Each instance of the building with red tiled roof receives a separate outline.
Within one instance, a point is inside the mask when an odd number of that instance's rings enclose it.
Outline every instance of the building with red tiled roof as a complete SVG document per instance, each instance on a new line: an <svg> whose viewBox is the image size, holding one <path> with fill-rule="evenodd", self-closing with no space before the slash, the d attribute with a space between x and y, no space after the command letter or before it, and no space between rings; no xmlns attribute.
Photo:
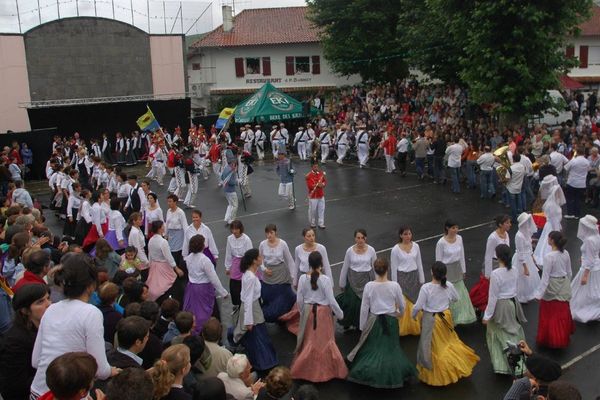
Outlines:
<svg viewBox="0 0 600 400"><path fill-rule="evenodd" d="M600 89L600 6L594 5L592 11L592 17L579 25L580 35L570 40L571 45L566 48L566 53L568 57L576 57L579 61L579 67L571 70L567 76L591 88Z"/></svg>
<svg viewBox="0 0 600 400"><path fill-rule="evenodd" d="M318 31L307 18L308 7L298 7L246 9L232 18L231 7L223 6L223 24L207 34L189 47L188 58L188 78L192 100L192 107L196 112L207 107L209 97L213 95L251 93L268 81L286 92L300 91L314 92L354 84L360 81L359 76L341 77L333 74L328 63L324 58Z"/></svg>

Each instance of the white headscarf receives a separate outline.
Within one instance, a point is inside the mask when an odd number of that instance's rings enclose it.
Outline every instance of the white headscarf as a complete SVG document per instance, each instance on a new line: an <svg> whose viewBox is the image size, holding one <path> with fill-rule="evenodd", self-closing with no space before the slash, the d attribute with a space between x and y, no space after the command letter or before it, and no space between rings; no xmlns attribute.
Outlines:
<svg viewBox="0 0 600 400"><path fill-rule="evenodd" d="M559 206L560 207L567 203L562 188L558 185L554 185L556 186L552 186L547 197L546 202L551 202Z"/></svg>
<svg viewBox="0 0 600 400"><path fill-rule="evenodd" d="M596 236L600 236L598 228L598 220L594 216L590 215L586 215L586 216L580 219L578 225L577 238L583 241L592 237Z"/></svg>
<svg viewBox="0 0 600 400"><path fill-rule="evenodd" d="M533 234L537 231L537 227L534 222L532 215L524 212L520 214L518 219L521 220L518 225L518 231L526 238L531 238Z"/></svg>
<svg viewBox="0 0 600 400"><path fill-rule="evenodd" d="M555 186L559 186L558 180L557 180L556 176L552 175L546 175L540 184L539 192L540 196L543 200L547 199L550 193L550 190Z"/></svg>

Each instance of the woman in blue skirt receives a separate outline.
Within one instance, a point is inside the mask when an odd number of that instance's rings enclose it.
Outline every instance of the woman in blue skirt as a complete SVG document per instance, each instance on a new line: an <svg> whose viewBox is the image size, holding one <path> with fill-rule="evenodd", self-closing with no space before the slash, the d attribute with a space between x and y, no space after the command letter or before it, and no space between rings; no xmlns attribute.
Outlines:
<svg viewBox="0 0 600 400"><path fill-rule="evenodd" d="M240 263L240 269L243 274L241 288L241 306L234 316L234 321L237 319L234 330L233 338L235 343L240 343L245 347L247 355L255 369L259 371L267 371L276 366L278 362L275 350L266 329L265 320L262 309L260 305L261 289L261 283L257 276L257 272L263 262L263 260L259 253L258 249L249 249L244 255Z"/></svg>

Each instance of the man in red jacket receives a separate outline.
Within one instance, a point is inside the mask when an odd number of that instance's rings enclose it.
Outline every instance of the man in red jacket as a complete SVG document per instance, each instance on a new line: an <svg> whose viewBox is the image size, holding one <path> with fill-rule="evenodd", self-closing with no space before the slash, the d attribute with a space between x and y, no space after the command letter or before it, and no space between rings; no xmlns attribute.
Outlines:
<svg viewBox="0 0 600 400"><path fill-rule="evenodd" d="M305 177L308 191L309 203L309 222L311 227L313 228L317 226L317 220L319 228L325 229L324 218L325 205L324 192L324 188L327 182L325 172L321 171L317 160L313 158L312 163L311 170Z"/></svg>
<svg viewBox="0 0 600 400"><path fill-rule="evenodd" d="M24 273L23 277L16 282L12 289L15 293L23 286L29 284L46 284L43 278L49 271L51 259L49 253L43 250L34 250L29 256L29 258L25 266L26 270Z"/></svg>

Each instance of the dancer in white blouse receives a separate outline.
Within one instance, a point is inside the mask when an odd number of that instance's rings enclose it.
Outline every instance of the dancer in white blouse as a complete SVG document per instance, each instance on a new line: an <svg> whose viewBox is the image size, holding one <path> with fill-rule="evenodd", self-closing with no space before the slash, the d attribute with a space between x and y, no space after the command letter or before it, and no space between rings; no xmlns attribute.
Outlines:
<svg viewBox="0 0 600 400"><path fill-rule="evenodd" d="M445 264L437 260L432 267L432 281L423 285L420 290L419 296L412 313L414 319L419 311L423 310L422 328L417 355L417 368L420 380L428 385L437 386L445 386L456 382L460 379L471 375L472 370L479 360L479 358L472 349L464 344L458 337L453 327L452 316L449 310L449 304L457 300L459 296L451 283L447 281Z"/></svg>
<svg viewBox="0 0 600 400"><path fill-rule="evenodd" d="M459 228L458 224L448 219L444 225L444 236L440 238L436 245L436 261L442 261L447 267L447 278L453 285L458 295L457 301L450 304L450 310L452 314L453 321L455 325L468 324L475 322L477 318L467 290L464 281L466 273L466 266L463 241L461 236L458 234Z"/></svg>
<svg viewBox="0 0 600 400"><path fill-rule="evenodd" d="M596 320L600 320L600 237L598 230L598 220L591 215L587 215L580 219L578 228L577 237L583 242L581 248L581 266L577 274L571 282L572 296L570 303L571 312L574 320L585 323Z"/></svg>
<svg viewBox="0 0 600 400"><path fill-rule="evenodd" d="M335 342L332 311L338 319L343 318L343 313L334 297L333 288L333 281L326 275L321 272L323 267L323 256L317 251L312 251L308 257L308 262L310 266L310 273L303 273L299 279L297 295L297 299L301 312L301 326L297 340L297 344L291 368L292 378L315 382L325 382L335 378L342 379L346 378L348 371L343 358Z"/></svg>
<svg viewBox="0 0 600 400"><path fill-rule="evenodd" d="M365 286L362 298L360 314L360 328L362 332L359 342L347 357L351 364L348 380L361 384L379 388L395 388L402 387L407 379L416 375L416 371L400 347L398 318L405 310L404 296L400 285L394 281L389 281L387 277L389 267L386 259L377 259L374 263L375 281L368 282Z"/></svg>
<svg viewBox="0 0 600 400"><path fill-rule="evenodd" d="M168 207L165 219L167 238L171 252L175 260L178 264L181 263L184 238L184 231L188 225L186 216L183 210L177 206L178 198L176 194L172 194L167 197L167 203Z"/></svg>
<svg viewBox="0 0 600 400"><path fill-rule="evenodd" d="M398 319L400 336L411 335L420 335L420 321L413 320L411 316L413 306L417 299L420 288L425 281L421 255L419 245L412 240L412 230L407 226L401 226L398 231L399 239L399 243L392 248L390 257L391 261L391 280L400 284L403 294L406 307L406 312Z"/></svg>
<svg viewBox="0 0 600 400"><path fill-rule="evenodd" d="M75 231L75 243L81 245L90 228L92 225L91 207L90 200L92 195L90 191L84 188L81 192L81 201L80 210L78 214L78 218L77 225Z"/></svg>
<svg viewBox="0 0 600 400"><path fill-rule="evenodd" d="M177 265L171 253L169 245L167 241L163 236L165 233L165 226L163 221L153 221L151 229L152 237L148 243L149 273L146 283L148 287L148 299L155 301L160 297L168 293L177 277L181 277L185 274Z"/></svg>
<svg viewBox="0 0 600 400"><path fill-rule="evenodd" d="M517 282L520 277L518 271L511 266L510 247L504 244L496 246L496 257L499 262L499 267L493 271L490 280L490 287L487 307L482 320L483 324L487 325L486 336L487 345L490 355L494 372L498 374L509 374L513 375L523 371L522 361L516 371L509 364L504 350L507 342L518 343L526 338L521 324L526 321L521 305L517 300Z"/></svg>
<svg viewBox="0 0 600 400"><path fill-rule="evenodd" d="M486 244L486 249L484 257L484 269L479 281L470 291L470 298L473 306L481 312L486 311L489 289L489 280L492 270L498 267L498 262L495 256L495 248L500 244L505 244L510 246L510 238L508 233L511 227L511 217L507 215L500 215L495 218L496 229L489 235Z"/></svg>
<svg viewBox="0 0 600 400"><path fill-rule="evenodd" d="M257 276L257 272L263 261L257 249L251 249L246 251L240 262L239 266L240 270L243 274L241 288L241 305L238 311L234 315L234 319L235 327L233 333L233 339L234 343L240 342L246 350L246 353L254 369L261 371L269 370L278 364L276 353L266 329L265 320L260 304L261 292L261 282Z"/></svg>
<svg viewBox="0 0 600 400"><path fill-rule="evenodd" d="M115 251L124 249L127 245L126 239L124 235L124 230L126 226L126 222L120 209L120 200L117 198L113 198L110 202L111 211L108 215L108 230L105 237L107 241Z"/></svg>
<svg viewBox="0 0 600 400"><path fill-rule="evenodd" d="M516 250L512 260L512 266L518 272L519 278L517 281L517 300L521 303L527 303L535 298L535 293L540 283L539 269L533 257L532 236L538 229L534 222L531 214L523 213L518 216L518 231L515 236L515 244Z"/></svg>
<svg viewBox="0 0 600 400"><path fill-rule="evenodd" d="M259 246L259 251L264 261L263 271L262 300L263 313L267 322L276 322L283 315L291 310L296 300L296 296L291 287L292 279L294 272L295 265L288 246L286 242L277 236L277 227L273 224L268 224L265 228L265 232L267 239L262 241Z"/></svg>
<svg viewBox="0 0 600 400"><path fill-rule="evenodd" d="M359 326L360 310L362 295L366 283L374 279L373 264L376 258L376 253L373 247L367 244L367 234L365 229L357 229L354 233L355 244L347 249L344 260L339 280L339 285L343 292L335 297L344 312L344 319L338 322L346 329Z"/></svg>
<svg viewBox="0 0 600 400"><path fill-rule="evenodd" d="M550 252L551 248L547 240L551 231L562 231L561 221L562 219L562 206L567 202L561 187L556 183L548 188L548 196L542 208L543 211L546 218L546 222L534 251L534 259L539 266L543 268L543 264L546 254Z"/></svg>
<svg viewBox="0 0 600 400"><path fill-rule="evenodd" d="M548 241L553 251L545 255L540 285L536 293L536 298L540 300L538 326L536 341L539 346L554 348L566 348L570 341L570 335L574 332L575 326L573 322L569 304L571 297L571 287L570 282L572 277L571 260L569 254L564 248L566 241L561 232L553 231L548 236Z"/></svg>
<svg viewBox="0 0 600 400"><path fill-rule="evenodd" d="M151 239L150 230L151 225L155 221L164 221L163 212L157 201L157 195L154 193L148 193L147 197L147 204L144 210L145 228L145 234L148 239Z"/></svg>
<svg viewBox="0 0 600 400"><path fill-rule="evenodd" d="M304 239L304 243L296 246L294 260L295 269L293 275L293 283L296 288L298 284L298 276L309 272L310 269L308 261L308 257L312 252L317 251L321 254L323 262L323 273L329 277L333 282L333 278L327 252L325 246L316 242L316 234L314 228L303 228L302 235Z"/></svg>
<svg viewBox="0 0 600 400"><path fill-rule="evenodd" d="M196 235L202 235L205 239L204 253L211 261L215 267L219 254L212 232L209 227L202 222L202 212L199 210L192 210L192 223L184 230L184 238L182 252L182 256L185 257L189 254L189 240Z"/></svg>
<svg viewBox="0 0 600 400"><path fill-rule="evenodd" d="M86 236L83 241L82 246L85 251L89 251L96 242L98 238L103 238L108 227L107 216L110 209L107 210L104 205L109 197L109 192L105 189L100 192L95 192L92 196L91 200L93 204L90 210L90 215L92 220L92 224Z"/></svg>
<svg viewBox="0 0 600 400"><path fill-rule="evenodd" d="M130 227L128 238L128 245L137 248L137 256L142 263L140 267L141 275L143 281L146 281L148 274L148 266L149 260L145 248L146 244L144 235L141 229L143 222L142 214L135 212L130 215L128 223Z"/></svg>
<svg viewBox="0 0 600 400"><path fill-rule="evenodd" d="M244 227L241 221L235 219L230 225L230 230L231 234L227 237L226 252L224 264L226 275L228 275L230 279L229 286L232 304L235 306L240 306L241 302L240 298L242 273L240 270L240 263L243 256L247 251L253 248L252 241L244 232Z"/></svg>
<svg viewBox="0 0 600 400"><path fill-rule="evenodd" d="M192 312L195 316L195 332L200 332L204 324L213 314L216 304L216 297L226 297L228 293L223 287L216 273L214 266L211 261L203 252L205 244L205 238L201 235L195 235L189 241L188 245L189 253L185 258L188 274L189 281L185 290L183 310Z"/></svg>

